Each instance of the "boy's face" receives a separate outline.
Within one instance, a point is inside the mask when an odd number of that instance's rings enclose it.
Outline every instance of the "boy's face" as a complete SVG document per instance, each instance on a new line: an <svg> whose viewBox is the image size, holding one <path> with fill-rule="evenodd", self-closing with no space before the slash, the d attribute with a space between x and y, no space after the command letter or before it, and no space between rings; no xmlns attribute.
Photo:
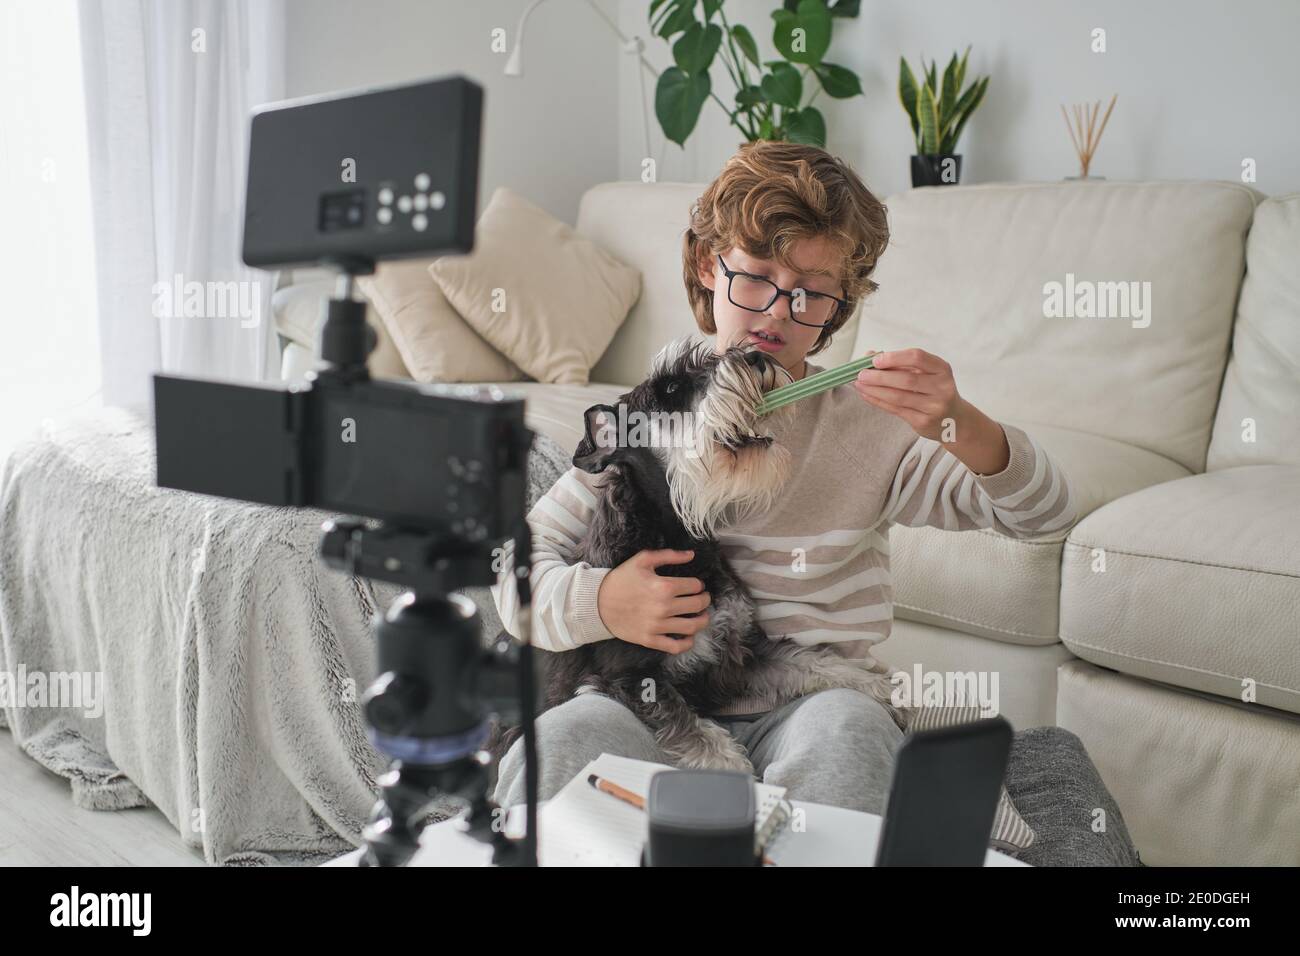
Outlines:
<svg viewBox="0 0 1300 956"><path fill-rule="evenodd" d="M821 328L795 322L792 317L793 299L780 294L764 311L756 312L732 303L731 298L750 304L739 284L746 281L737 275L730 298L722 263L716 255L711 257L711 270L702 264L699 278L713 293L713 315L717 332L716 347L719 352L732 345L750 345L771 355L797 379L804 375L804 358L821 333ZM844 293L838 277L838 255L826 238L810 238L797 241L790 257L798 270L787 269L775 261L754 257L735 246L721 256L729 270L767 279L783 290L805 289L805 312L798 314L803 322L824 321L821 305L833 310L835 304L818 299L817 292L842 298ZM750 282L751 289L759 287Z"/></svg>

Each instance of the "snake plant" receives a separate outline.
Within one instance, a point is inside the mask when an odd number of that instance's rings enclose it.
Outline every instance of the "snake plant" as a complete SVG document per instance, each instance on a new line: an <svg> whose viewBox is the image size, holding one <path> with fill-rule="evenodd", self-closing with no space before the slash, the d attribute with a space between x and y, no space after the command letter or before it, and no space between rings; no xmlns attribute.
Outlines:
<svg viewBox="0 0 1300 956"><path fill-rule="evenodd" d="M918 155L952 155L967 121L982 101L989 82L989 76L977 78L962 92L970 47L959 59L954 52L942 76L942 84L938 82L935 61L927 67L921 59L923 82L919 84L905 58L900 57L899 97L910 119Z"/></svg>

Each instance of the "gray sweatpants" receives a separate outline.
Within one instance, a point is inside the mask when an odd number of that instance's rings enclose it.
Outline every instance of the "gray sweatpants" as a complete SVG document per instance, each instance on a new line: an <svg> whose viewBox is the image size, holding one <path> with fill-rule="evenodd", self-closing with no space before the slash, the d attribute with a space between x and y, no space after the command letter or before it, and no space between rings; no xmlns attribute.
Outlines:
<svg viewBox="0 0 1300 956"><path fill-rule="evenodd" d="M788 798L880 814L884 805L895 755L903 735L882 705L856 690L832 689L802 697L772 711L743 717L714 717L745 747L758 777L765 783L786 787ZM671 763L657 745L650 731L630 710L606 696L586 692L544 713L537 720L537 740L540 768L540 799L550 799L591 760L604 753L660 763ZM524 802L523 742L517 740L501 761L493 800L502 807Z"/></svg>

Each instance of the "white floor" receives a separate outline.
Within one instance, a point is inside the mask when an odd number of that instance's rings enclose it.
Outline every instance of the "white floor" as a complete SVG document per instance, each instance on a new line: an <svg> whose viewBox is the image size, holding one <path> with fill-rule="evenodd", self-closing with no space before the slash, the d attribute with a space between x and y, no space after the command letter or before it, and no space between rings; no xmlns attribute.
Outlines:
<svg viewBox="0 0 1300 956"><path fill-rule="evenodd" d="M184 846L177 832L159 810L142 808L102 813L74 806L68 781L50 772L21 752L7 729L0 729L0 866L49 865L114 866L205 866L201 852Z"/></svg>

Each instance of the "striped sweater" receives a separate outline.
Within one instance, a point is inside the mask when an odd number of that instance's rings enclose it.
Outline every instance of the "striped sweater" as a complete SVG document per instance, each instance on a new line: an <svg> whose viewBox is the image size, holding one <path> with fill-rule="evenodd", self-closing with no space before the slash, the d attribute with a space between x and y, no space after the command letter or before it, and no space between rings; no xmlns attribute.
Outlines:
<svg viewBox="0 0 1300 956"><path fill-rule="evenodd" d="M722 551L754 598L759 621L770 639L832 645L834 650L884 674L889 671L870 651L890 634L893 615L889 530L895 524L952 530L991 529L1008 536L1027 537L1066 530L1075 519L1075 503L1066 477L1032 437L1017 427L1003 424L1011 454L1007 467L996 475L978 476L934 440L919 437L904 421L864 402L849 384L801 401L772 434L791 451L791 477L774 507L740 527L723 528L717 535ZM597 613L597 594L608 569L573 560L595 508L601 478L572 467L529 512L533 536L533 640L538 647L557 652L613 637ZM502 586L503 577L491 590L505 627L516 634L517 600L513 585ZM720 713L754 713L772 708L773 700L738 700ZM822 370L809 361L808 376Z"/></svg>

